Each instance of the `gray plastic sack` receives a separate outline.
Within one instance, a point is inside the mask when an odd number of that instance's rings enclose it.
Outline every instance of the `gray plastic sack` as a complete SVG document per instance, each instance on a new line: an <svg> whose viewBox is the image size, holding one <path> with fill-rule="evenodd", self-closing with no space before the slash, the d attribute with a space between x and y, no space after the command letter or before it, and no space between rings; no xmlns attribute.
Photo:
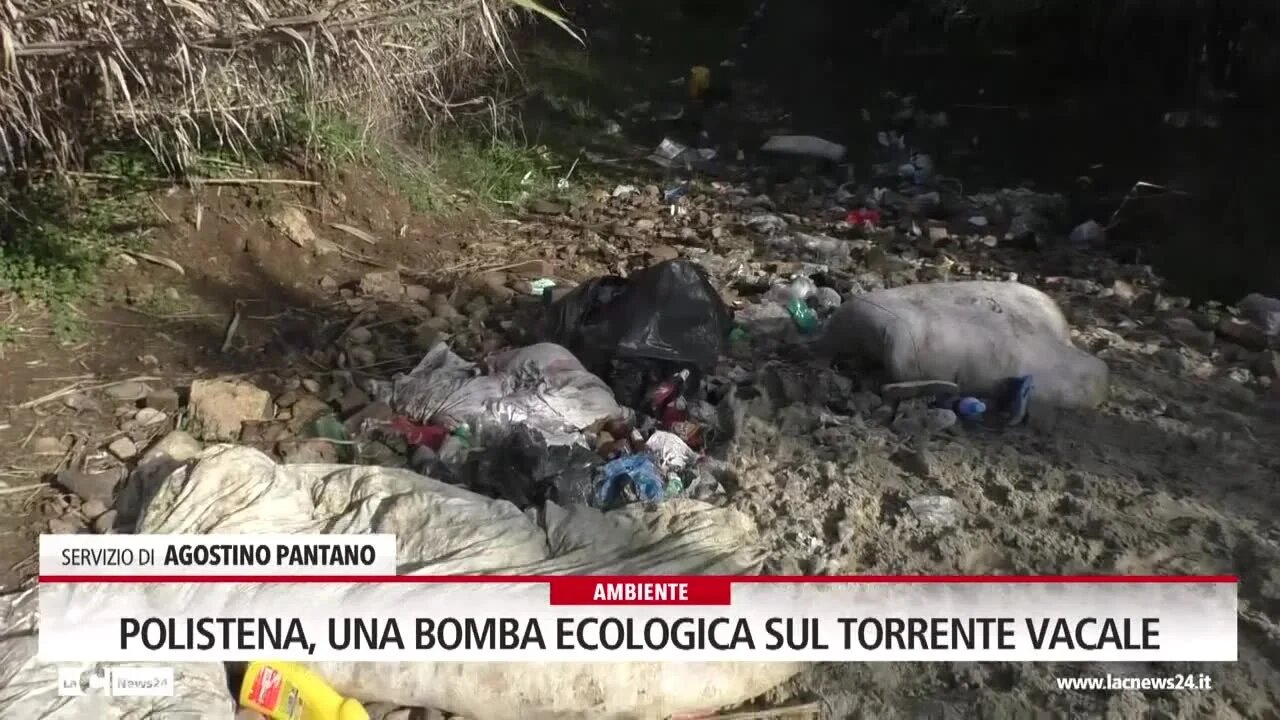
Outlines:
<svg viewBox="0 0 1280 720"><path fill-rule="evenodd" d="M548 505L540 512L521 513L511 502L490 499L403 469L320 464L280 465L257 449L214 445L166 478L146 507L137 527L143 533L394 533L401 573L519 575L757 575L766 556L753 521L741 512L679 497L653 506L632 505L606 514L589 507ZM798 663L665 663L651 662L554 663L493 663L330 662L309 664L342 694L368 702L440 709L477 720L656 718L736 704L766 692L799 671ZM110 704L62 715L14 714L11 709L52 706L60 702L53 683L30 687L19 704L0 702L0 717L80 720L157 717L226 720L214 702L203 715L133 713L136 705ZM34 639L15 657L3 658L0 674L20 666L28 677L49 677L56 671L34 661ZM78 602L94 602L93 594L110 592L110 586L73 586L88 596ZM210 698L203 691L181 699L186 707Z"/></svg>
<svg viewBox="0 0 1280 720"><path fill-rule="evenodd" d="M579 432L599 422L624 415L608 386L598 377L587 371L573 354L559 345L542 343L502 353L490 360L491 374L482 375L479 367L453 353L445 343L436 343L412 372L395 378L391 383L372 383L373 394L416 421L439 423L449 427L466 423L481 446L500 444L520 426L535 427L548 441L570 443Z"/></svg>
<svg viewBox="0 0 1280 720"><path fill-rule="evenodd" d="M828 322L818 348L825 354L852 359L864 365L880 368L894 381L941 380L956 382L965 393L998 396L1008 378L1033 375L1033 403L1066 408L1093 408L1106 399L1110 374L1105 362L1073 346L1067 321L1052 299L1034 288L1011 282L968 281L911 285L863 294L843 304Z"/></svg>

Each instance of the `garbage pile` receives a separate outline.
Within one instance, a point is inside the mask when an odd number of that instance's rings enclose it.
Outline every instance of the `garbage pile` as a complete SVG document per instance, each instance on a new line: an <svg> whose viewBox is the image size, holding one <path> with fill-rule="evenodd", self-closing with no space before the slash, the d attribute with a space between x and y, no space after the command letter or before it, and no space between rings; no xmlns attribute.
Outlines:
<svg viewBox="0 0 1280 720"><path fill-rule="evenodd" d="M610 509L635 501L655 502L679 496L722 500L724 464L705 453L724 446L733 434L714 403L723 399L723 385L710 379L730 333L730 314L702 268L692 262L676 260L656 264L626 277L604 276L582 284L554 302L547 301L541 335L551 341L497 353L480 366L461 359L442 342L433 347L413 371L390 382L370 382L370 394L392 411L361 429L365 432L405 443L414 469L526 506L548 501Z"/></svg>

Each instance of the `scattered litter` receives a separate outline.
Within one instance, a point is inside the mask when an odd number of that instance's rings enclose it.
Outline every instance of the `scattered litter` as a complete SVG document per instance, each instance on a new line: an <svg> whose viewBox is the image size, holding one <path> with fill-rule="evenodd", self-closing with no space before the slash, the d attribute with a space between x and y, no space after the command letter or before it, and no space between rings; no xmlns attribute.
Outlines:
<svg viewBox="0 0 1280 720"><path fill-rule="evenodd" d="M865 225L873 227L880 225L882 219L880 211L875 209L857 209L849 212L846 216L845 221L852 225Z"/></svg>
<svg viewBox="0 0 1280 720"><path fill-rule="evenodd" d="M530 281L530 290L533 295L540 296L544 295L557 286L556 280L548 278L541 278Z"/></svg>
<svg viewBox="0 0 1280 720"><path fill-rule="evenodd" d="M648 160L665 167L672 168L686 163L696 157L698 153L691 153L688 147L669 138L664 138L655 149L653 153L648 156Z"/></svg>
<svg viewBox="0 0 1280 720"><path fill-rule="evenodd" d="M846 154L845 146L812 136L796 136L781 135L771 137L760 149L765 152L812 157L838 163Z"/></svg>
<svg viewBox="0 0 1280 720"><path fill-rule="evenodd" d="M936 495L914 497L906 502L913 514L923 523L939 527L951 527L959 524L964 514L964 509L960 502L951 497Z"/></svg>
<svg viewBox="0 0 1280 720"><path fill-rule="evenodd" d="M709 68L704 66L695 66L690 69L688 80L688 88L689 96L693 99L700 99L710 87L711 81L711 72Z"/></svg>
<svg viewBox="0 0 1280 720"><path fill-rule="evenodd" d="M341 223L331 223L330 227L346 233L370 245L378 245L378 239L369 233L353 226Z"/></svg>
<svg viewBox="0 0 1280 720"><path fill-rule="evenodd" d="M657 502L665 497L665 487L660 472L653 459L643 453L620 457L604 465L602 476L594 498L594 506L601 509L612 509L624 503L627 492L631 491L640 502Z"/></svg>
<svg viewBox="0 0 1280 720"><path fill-rule="evenodd" d="M143 260L172 269L180 275L185 275L185 270L182 265L171 259L161 256L139 251L126 251L125 254Z"/></svg>
<svg viewBox="0 0 1280 720"><path fill-rule="evenodd" d="M787 305L787 310L798 328L802 333L809 334L815 332L820 325L817 317L813 310L802 299L793 299Z"/></svg>
<svg viewBox="0 0 1280 720"><path fill-rule="evenodd" d="M612 190L611 197L615 198L626 197L637 194L640 190L634 185L619 184Z"/></svg>
<svg viewBox="0 0 1280 720"><path fill-rule="evenodd" d="M688 183L684 183L675 186L664 191L663 198L663 203L673 203L688 194L690 187Z"/></svg>
<svg viewBox="0 0 1280 720"><path fill-rule="evenodd" d="M1069 243L1078 247L1094 247L1104 245L1106 240L1106 231L1100 224L1093 220L1089 220L1075 227L1068 236Z"/></svg>
<svg viewBox="0 0 1280 720"><path fill-rule="evenodd" d="M585 282L557 301L548 309L541 336L566 347L578 357L586 368L602 376L610 375L613 362L656 362L710 371L715 367L731 325L728 311L702 266L687 260L677 259L662 262L637 271L628 277L604 276Z"/></svg>
<svg viewBox="0 0 1280 720"><path fill-rule="evenodd" d="M753 216L747 220L746 225L751 229L766 234L772 234L784 232L788 227L786 221L776 215L768 214L761 214Z"/></svg>
<svg viewBox="0 0 1280 720"><path fill-rule="evenodd" d="M537 344L504 353L490 360L491 375L477 375L478 366L455 355L443 341L435 344L413 371L390 382L370 382L371 394L415 422L440 425L451 433L465 425L474 445L502 445L519 426L527 426L544 433L548 442L563 444L578 441L577 434L596 423L623 416L608 387L598 377L588 372L567 349L548 343Z"/></svg>

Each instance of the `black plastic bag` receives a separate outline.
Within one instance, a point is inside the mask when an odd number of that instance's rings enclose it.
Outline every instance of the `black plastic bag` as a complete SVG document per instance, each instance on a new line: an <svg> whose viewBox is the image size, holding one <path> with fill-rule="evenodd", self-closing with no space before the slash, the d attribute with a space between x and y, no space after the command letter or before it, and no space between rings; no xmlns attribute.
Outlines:
<svg viewBox="0 0 1280 720"><path fill-rule="evenodd" d="M606 276L594 279L576 288L549 307L542 330L544 340L562 345L574 353L590 371L602 377L611 376L613 361L632 361L644 365L665 365L694 368L705 373L713 370L722 351L732 324L730 313L702 267L688 260L670 260L639 270L627 278Z"/></svg>

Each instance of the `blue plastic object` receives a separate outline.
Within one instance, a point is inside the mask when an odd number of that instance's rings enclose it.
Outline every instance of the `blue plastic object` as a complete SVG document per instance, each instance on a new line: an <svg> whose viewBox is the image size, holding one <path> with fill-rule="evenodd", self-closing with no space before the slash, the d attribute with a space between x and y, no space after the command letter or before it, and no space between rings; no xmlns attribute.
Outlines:
<svg viewBox="0 0 1280 720"><path fill-rule="evenodd" d="M603 475L594 492L594 505L599 508L610 508L617 502L628 483L632 486L640 500L647 502L661 501L665 495L665 484L659 470L651 458L643 454L633 454L621 457L606 463L603 468Z"/></svg>
<svg viewBox="0 0 1280 720"><path fill-rule="evenodd" d="M986 404L977 398L971 397L962 397L955 402L954 409L958 417L965 418L981 417L986 411Z"/></svg>
<svg viewBox="0 0 1280 720"><path fill-rule="evenodd" d="M1032 375L1018 377L1013 379L1008 408L1009 419L1008 425L1016 425L1021 423L1026 419L1029 402L1029 397L1033 387Z"/></svg>
<svg viewBox="0 0 1280 720"><path fill-rule="evenodd" d="M689 191L689 186L686 182L682 184L665 190L664 195L664 203L673 203L686 195Z"/></svg>

